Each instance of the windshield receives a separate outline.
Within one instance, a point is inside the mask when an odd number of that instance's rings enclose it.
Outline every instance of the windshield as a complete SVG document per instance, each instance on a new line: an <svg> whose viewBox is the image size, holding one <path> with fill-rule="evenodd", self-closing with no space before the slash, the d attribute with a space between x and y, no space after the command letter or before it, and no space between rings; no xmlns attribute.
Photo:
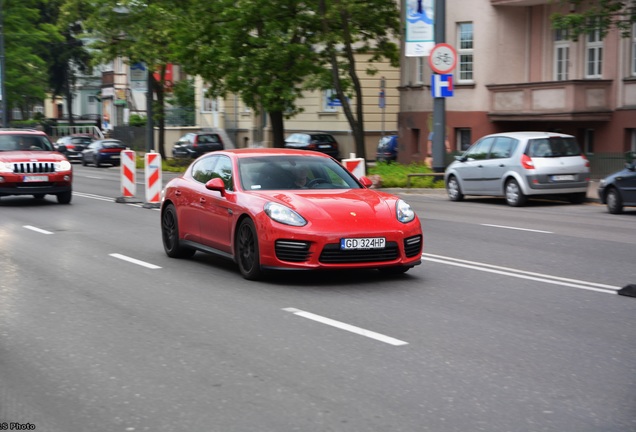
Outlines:
<svg viewBox="0 0 636 432"><path fill-rule="evenodd" d="M244 158L239 160L239 172L242 186L246 190L310 189L358 189L363 188L346 169L332 159L324 158L297 156L274 156L264 157L260 156L251 158Z"/></svg>
<svg viewBox="0 0 636 432"><path fill-rule="evenodd" d="M34 135L10 134L12 135L0 135L0 151L54 151L53 146L46 136Z"/></svg>

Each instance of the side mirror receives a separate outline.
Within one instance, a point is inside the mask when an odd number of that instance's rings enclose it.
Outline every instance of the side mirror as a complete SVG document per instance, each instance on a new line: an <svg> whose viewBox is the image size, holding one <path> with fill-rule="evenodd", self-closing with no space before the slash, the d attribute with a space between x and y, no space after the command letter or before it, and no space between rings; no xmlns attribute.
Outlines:
<svg viewBox="0 0 636 432"><path fill-rule="evenodd" d="M369 188L373 185L373 183L368 177L364 176L363 176L359 178L360 181L364 187Z"/></svg>
<svg viewBox="0 0 636 432"><path fill-rule="evenodd" d="M221 196L225 197L226 193L225 185L222 179L217 177L210 180L205 184L206 189L214 191L217 191L221 193Z"/></svg>

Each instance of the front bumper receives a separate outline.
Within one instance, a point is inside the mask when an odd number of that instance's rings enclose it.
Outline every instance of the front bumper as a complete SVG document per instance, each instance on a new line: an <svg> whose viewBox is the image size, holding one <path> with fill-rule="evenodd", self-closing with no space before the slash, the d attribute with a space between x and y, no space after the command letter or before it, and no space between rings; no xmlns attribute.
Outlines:
<svg viewBox="0 0 636 432"><path fill-rule="evenodd" d="M23 174L3 173L0 176L0 196L19 195L48 194L56 194L72 191L72 173L49 173L44 176L41 176L43 181L26 181L29 179L38 176L32 176Z"/></svg>

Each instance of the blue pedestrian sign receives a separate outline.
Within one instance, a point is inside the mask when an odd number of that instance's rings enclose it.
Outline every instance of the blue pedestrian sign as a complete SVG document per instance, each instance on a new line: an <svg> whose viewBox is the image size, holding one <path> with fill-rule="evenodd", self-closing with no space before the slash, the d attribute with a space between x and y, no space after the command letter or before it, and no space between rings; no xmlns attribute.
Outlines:
<svg viewBox="0 0 636 432"><path fill-rule="evenodd" d="M433 74L431 77L431 87L432 95L434 98L438 98L453 97L453 74Z"/></svg>

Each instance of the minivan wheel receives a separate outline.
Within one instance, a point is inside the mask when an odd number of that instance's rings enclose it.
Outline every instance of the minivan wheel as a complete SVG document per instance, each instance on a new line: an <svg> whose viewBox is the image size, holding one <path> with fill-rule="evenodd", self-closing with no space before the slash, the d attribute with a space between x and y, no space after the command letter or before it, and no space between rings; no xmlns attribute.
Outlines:
<svg viewBox="0 0 636 432"><path fill-rule="evenodd" d="M450 176L447 182L446 187L448 196L451 201L459 201L463 200L464 196L462 192L459 184L455 176Z"/></svg>
<svg viewBox="0 0 636 432"><path fill-rule="evenodd" d="M606 200L608 211L612 214L618 214L622 213L623 209L623 204L622 199L619 193L615 188L612 188L607 191Z"/></svg>
<svg viewBox="0 0 636 432"><path fill-rule="evenodd" d="M523 193L518 183L515 179L510 179L505 186L505 198L508 205L515 207L519 207L525 205L527 198Z"/></svg>

